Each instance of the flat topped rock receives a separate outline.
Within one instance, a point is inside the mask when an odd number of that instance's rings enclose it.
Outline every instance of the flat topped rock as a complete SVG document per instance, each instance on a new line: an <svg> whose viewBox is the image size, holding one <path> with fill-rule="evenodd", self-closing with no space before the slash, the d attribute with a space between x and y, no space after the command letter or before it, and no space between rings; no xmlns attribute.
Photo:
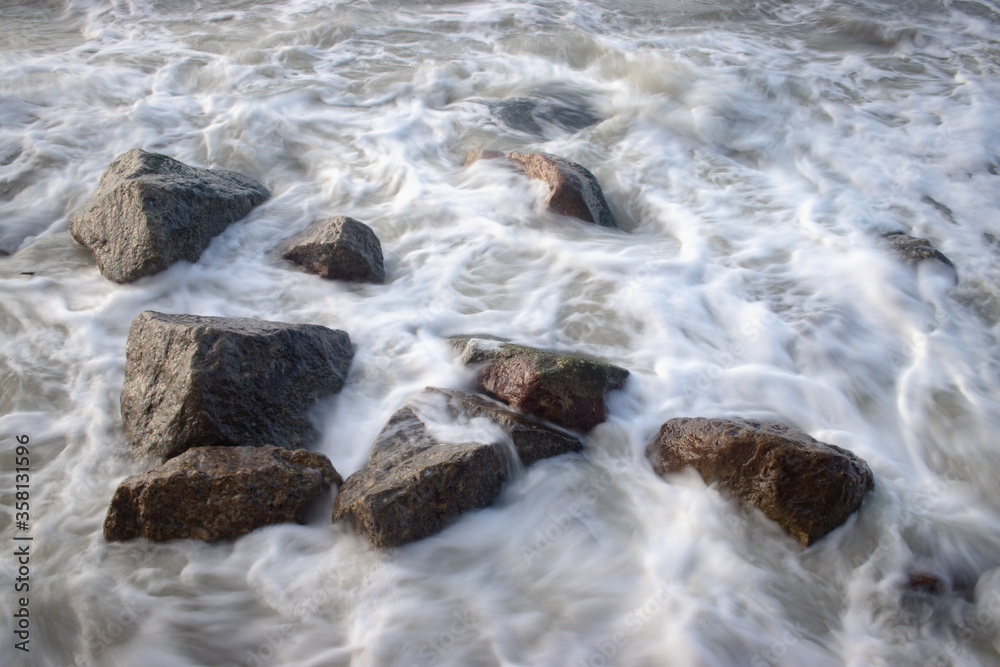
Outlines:
<svg viewBox="0 0 1000 667"><path fill-rule="evenodd" d="M439 532L464 512L485 507L493 503L515 462L510 459L515 452L525 466L539 459L581 449L580 441L568 434L536 422L487 399L456 390L428 388L394 413L376 439L366 466L346 479L335 502L333 520L347 519L377 547L398 546Z"/></svg>
<svg viewBox="0 0 1000 667"><path fill-rule="evenodd" d="M585 357L555 352L482 337L467 336L451 338L451 342L465 365L478 366L477 383L482 390L524 412L546 419L566 428L586 433L607 418L606 396L609 391L621 388L630 373L626 369Z"/></svg>
<svg viewBox="0 0 1000 667"><path fill-rule="evenodd" d="M234 538L266 525L285 522L303 523L308 506L334 485L343 481L325 455L304 450L289 451L275 447L198 447L189 450L154 469L125 479L116 490L104 523L104 537L111 542L141 537L156 541L184 538L200 539L209 542Z"/></svg>
<svg viewBox="0 0 1000 667"><path fill-rule="evenodd" d="M385 276L381 244L372 229L363 223L347 216L341 216L314 222L302 232L286 240L281 247L282 257L303 267L307 270L325 278L368 282L380 284L384 282Z"/></svg>
<svg viewBox="0 0 1000 667"><path fill-rule="evenodd" d="M662 476L690 467L696 468L706 483L717 483L742 501L758 508L807 547L841 524L860 507L865 495L873 486L873 476L867 464L851 452L816 440L804 433L776 422L758 422L739 419L680 418L667 421L645 450L655 472Z"/></svg>
<svg viewBox="0 0 1000 667"><path fill-rule="evenodd" d="M93 251L102 274L115 282L126 283L162 271L179 260L196 261L212 239L233 222L242 218L270 196L269 190L253 179L235 172L191 167L165 155L150 153L137 148L116 157L103 173L98 187L69 223L73 238Z"/></svg>
<svg viewBox="0 0 1000 667"><path fill-rule="evenodd" d="M520 166L530 178L540 180L548 184L550 189L545 204L549 211L614 229L617 224L604 196L598 180L590 171L578 164L561 157L545 153L534 153L504 152L490 150L476 149L466 155L465 164L469 165L481 159L504 159Z"/></svg>
<svg viewBox="0 0 1000 667"><path fill-rule="evenodd" d="M134 449L168 459L192 447L273 445L291 449L309 446L319 437L308 416L317 399L341 391L354 353L347 333L312 324L290 324L249 319L176 315L145 311L133 321L126 344L125 379L121 394L121 410L126 436Z"/></svg>

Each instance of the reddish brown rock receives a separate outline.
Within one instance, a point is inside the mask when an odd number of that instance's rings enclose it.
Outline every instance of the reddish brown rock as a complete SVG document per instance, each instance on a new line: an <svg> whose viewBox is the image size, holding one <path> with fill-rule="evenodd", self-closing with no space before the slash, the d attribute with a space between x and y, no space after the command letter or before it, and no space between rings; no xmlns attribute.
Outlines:
<svg viewBox="0 0 1000 667"><path fill-rule="evenodd" d="M234 538L266 525L285 522L303 522L307 506L335 484L340 484L342 479L325 455L304 450L289 451L281 448L269 447L203 447L193 448L148 472L125 479L116 490L105 520L104 535L109 542L141 537L156 541L184 538L200 539L209 542Z"/></svg>
<svg viewBox="0 0 1000 667"><path fill-rule="evenodd" d="M286 240L281 247L282 257L324 278L366 282L381 284L385 278L382 249L379 240L372 229L363 223L347 216L342 216L314 222L302 232Z"/></svg>
<svg viewBox="0 0 1000 667"><path fill-rule="evenodd" d="M614 217L605 199L599 183L594 175L584 167L561 157L545 153L528 153L506 152L478 149L469 152L466 157L465 164L470 164L480 159L493 159L504 158L520 166L530 178L546 182L550 187L545 206L552 212L611 228L617 227Z"/></svg>
<svg viewBox="0 0 1000 667"><path fill-rule="evenodd" d="M609 391L621 388L630 373L625 369L592 359L483 338L456 337L452 341L464 364L479 366L477 381L481 389L520 410L577 431L587 432L607 418L606 396Z"/></svg>
<svg viewBox="0 0 1000 667"><path fill-rule="evenodd" d="M860 507L865 495L873 486L873 476L866 463L851 452L816 440L804 433L775 422L765 423L732 419L680 418L667 421L645 450L655 472L662 476L691 466L696 469L707 483L717 483L742 501L755 506L805 545L810 545L841 524Z"/></svg>
<svg viewBox="0 0 1000 667"><path fill-rule="evenodd" d="M507 409L493 401L455 390L429 388L412 399L392 416L376 439L366 466L346 479L335 502L333 521L346 519L377 547L394 547L437 533L465 512L489 506L499 494L512 466L512 448L525 466L539 459L581 449L582 445L576 438Z"/></svg>

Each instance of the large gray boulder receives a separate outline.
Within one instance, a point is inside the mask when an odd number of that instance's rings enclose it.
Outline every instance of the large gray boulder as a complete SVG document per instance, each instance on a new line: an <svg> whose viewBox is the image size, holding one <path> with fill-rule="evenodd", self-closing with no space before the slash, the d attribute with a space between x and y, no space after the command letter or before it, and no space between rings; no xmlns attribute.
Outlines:
<svg viewBox="0 0 1000 667"><path fill-rule="evenodd" d="M341 216L314 222L302 232L288 239L282 244L281 253L283 257L324 278L368 282L380 284L384 282L385 276L381 245L373 230L363 223L347 216Z"/></svg>
<svg viewBox="0 0 1000 667"><path fill-rule="evenodd" d="M335 502L333 520L347 519L377 547L398 546L437 533L466 511L486 507L494 501L510 471L516 467L515 454L525 466L540 459L582 449L577 438L507 409L494 401L456 390L429 388L412 399L392 416L376 439L365 467L346 479Z"/></svg>
<svg viewBox="0 0 1000 667"><path fill-rule="evenodd" d="M250 178L234 172L191 167L169 157L136 148L116 157L103 174L97 189L69 222L73 238L93 251L102 274L114 282L125 283L162 271L179 260L196 261L212 239L233 222L246 216L253 208L267 199L271 194L264 186Z"/></svg>
<svg viewBox="0 0 1000 667"><path fill-rule="evenodd" d="M249 319L175 315L146 311L134 319L126 343L125 379L121 394L121 409L125 433L133 449L168 459L192 447L273 445L290 449L309 446L318 436L308 414L318 399L341 391L353 356L349 334L317 325L280 323Z"/></svg>
<svg viewBox="0 0 1000 667"><path fill-rule="evenodd" d="M530 178L540 180L548 184L550 189L546 201L546 207L551 212L572 217L606 227L615 228L617 224L604 196L598 180L590 171L578 164L561 157L545 153L534 153L504 152L490 150L476 149L466 155L465 164L469 165L481 159L504 159L521 167Z"/></svg>
<svg viewBox="0 0 1000 667"><path fill-rule="evenodd" d="M760 422L737 419L700 418L676 418L664 423L656 437L648 444L646 451L656 473L662 476L693 466L708 484L717 483L741 501L756 507L807 547L840 525L860 507L866 494L873 486L873 475L866 463L851 452L816 440L804 433L777 422Z"/></svg>
<svg viewBox="0 0 1000 667"><path fill-rule="evenodd" d="M453 338L452 343L464 364L478 367L476 380L482 390L520 410L542 418L569 429L587 432L607 418L606 395L611 391L622 387L629 374L626 369L593 359L484 338L466 336Z"/></svg>
<svg viewBox="0 0 1000 667"><path fill-rule="evenodd" d="M150 471L126 478L117 488L105 519L104 534L109 542L141 537L154 541L189 538L210 542L234 538L266 525L285 522L304 523L307 508L333 485L342 483L342 479L325 455L304 450L289 451L276 447L201 447L193 448Z"/></svg>

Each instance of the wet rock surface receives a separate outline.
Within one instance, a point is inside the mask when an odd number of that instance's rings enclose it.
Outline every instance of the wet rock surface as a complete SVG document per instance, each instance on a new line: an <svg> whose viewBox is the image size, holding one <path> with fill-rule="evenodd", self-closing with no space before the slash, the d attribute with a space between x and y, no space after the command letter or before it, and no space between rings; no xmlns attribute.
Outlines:
<svg viewBox="0 0 1000 667"><path fill-rule="evenodd" d="M126 436L134 449L168 459L192 447L273 445L290 449L309 446L318 436L308 414L319 398L341 391L354 353L348 333L310 324L290 324L249 319L174 315L145 311L133 321L126 345L125 379L121 394L121 410Z"/></svg>
<svg viewBox="0 0 1000 667"><path fill-rule="evenodd" d="M148 152L136 148L116 157L104 172L97 188L70 222L70 230L75 240L93 251L102 274L114 282L125 283L162 271L178 261L196 261L212 239L232 223L242 218L271 195L265 187L247 176L229 171L194 168L167 156Z"/></svg>
<svg viewBox="0 0 1000 667"><path fill-rule="evenodd" d="M504 159L520 166L530 178L540 180L548 184L550 189L545 204L549 211L614 229L617 224L595 176L583 166L561 157L545 153L527 153L511 152L503 153L499 151L477 149L468 152L464 164L469 165L481 159Z"/></svg>
<svg viewBox="0 0 1000 667"><path fill-rule="evenodd" d="M708 484L717 483L745 503L755 506L805 545L810 545L840 525L860 507L865 495L873 486L873 476L866 463L851 452L816 440L804 433L775 422L759 422L734 419L680 418L667 421L645 450L655 472L662 476L692 466Z"/></svg>
<svg viewBox="0 0 1000 667"><path fill-rule="evenodd" d="M331 487L343 481L325 455L304 450L289 451L281 448L269 447L194 447L152 470L124 479L115 492L104 523L104 537L111 542L141 537L154 541L189 538L210 542L236 538L263 526L285 522L304 522L307 508Z"/></svg>
<svg viewBox="0 0 1000 667"><path fill-rule="evenodd" d="M955 267L951 260L938 250L928 239L911 236L901 232L893 232L883 236L884 242L893 253L907 264L913 266L925 260L938 260L955 271Z"/></svg>
<svg viewBox="0 0 1000 667"><path fill-rule="evenodd" d="M453 337L452 343L464 364L480 367L477 373L477 383L482 390L522 411L542 418L569 429L587 432L607 418L606 396L608 392L622 387L629 374L628 370L600 361L486 338L470 337Z"/></svg>
<svg viewBox="0 0 1000 667"><path fill-rule="evenodd" d="M281 247L281 256L324 278L368 282L382 284L385 278L382 248L379 240L372 229L363 223L347 216L340 216L314 222L304 231L286 240Z"/></svg>
<svg viewBox="0 0 1000 667"><path fill-rule="evenodd" d="M581 449L582 445L576 438L517 414L490 400L457 390L428 388L394 413L376 439L366 466L346 479L335 502L333 520L347 519L377 547L398 546L437 533L465 512L489 506L499 494L503 483L519 463L512 458L515 450L522 464L529 465L539 459Z"/></svg>

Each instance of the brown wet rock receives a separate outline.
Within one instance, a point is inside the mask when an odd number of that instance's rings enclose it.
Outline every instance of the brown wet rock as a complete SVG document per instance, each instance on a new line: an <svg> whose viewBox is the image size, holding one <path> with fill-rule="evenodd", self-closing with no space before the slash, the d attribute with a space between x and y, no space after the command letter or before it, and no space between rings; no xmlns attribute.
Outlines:
<svg viewBox="0 0 1000 667"><path fill-rule="evenodd" d="M507 409L494 401L456 390L428 388L394 413L376 439L365 467L348 477L341 489L334 506L333 521L346 519L377 547L394 547L437 533L465 512L489 506L499 494L512 466L511 447L525 466L539 459L581 449L582 445L576 438ZM442 436L442 428L451 436Z"/></svg>
<svg viewBox="0 0 1000 667"><path fill-rule="evenodd" d="M113 542L141 536L153 541L188 538L210 542L235 538L263 526L285 522L304 523L306 508L331 487L343 481L326 456L304 450L289 451L281 448L269 447L201 447L193 448L150 471L126 478L115 491L104 524L104 538Z"/></svg>
<svg viewBox="0 0 1000 667"><path fill-rule="evenodd" d="M576 218L614 229L617 224L595 176L583 166L561 157L545 153L527 153L511 152L503 153L499 151L476 149L466 155L465 164L468 165L481 159L505 159L521 167L530 178L546 182L550 189L546 202L547 209L551 212Z"/></svg>
<svg viewBox="0 0 1000 667"><path fill-rule="evenodd" d="M381 244L373 230L363 223L347 216L341 216L314 222L302 232L286 240L281 247L282 257L324 278L366 282L380 284L384 282L385 276Z"/></svg>
<svg viewBox="0 0 1000 667"><path fill-rule="evenodd" d="M717 483L742 501L756 507L807 547L840 525L860 507L865 495L873 486L873 476L866 463L851 452L816 440L804 433L776 422L758 422L739 419L680 418L667 421L645 450L655 472L662 476L690 467L696 468L707 484Z"/></svg>
<svg viewBox="0 0 1000 667"><path fill-rule="evenodd" d="M566 428L586 433L607 418L606 396L608 392L622 387L629 374L628 370L607 363L579 356L566 354L481 337L456 337L451 340L465 365L478 366L477 383L482 390L524 412L546 419Z"/></svg>

